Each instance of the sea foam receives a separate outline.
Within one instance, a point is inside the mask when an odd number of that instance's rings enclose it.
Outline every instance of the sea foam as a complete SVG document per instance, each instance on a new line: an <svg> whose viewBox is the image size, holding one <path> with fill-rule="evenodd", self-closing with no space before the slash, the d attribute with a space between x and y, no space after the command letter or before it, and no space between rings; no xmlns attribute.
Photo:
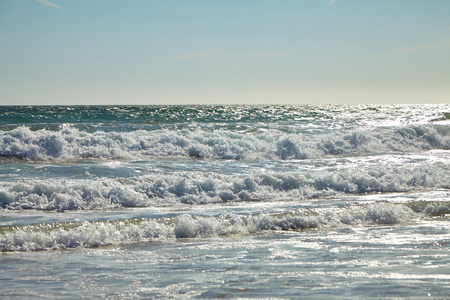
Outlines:
<svg viewBox="0 0 450 300"><path fill-rule="evenodd" d="M372 205L362 206L353 206L346 208L311 211L298 210L275 214L245 215L225 215L214 217L193 216L186 214L173 218L83 222L76 222L4 227L0 233L0 251L27 251L81 247L90 247L125 244L180 238L204 238L233 235L245 235L258 233L270 230L297 230L321 228L326 229L344 227L351 225L371 226L376 225L392 225L411 221L419 216L408 207L400 204L378 203Z"/></svg>
<svg viewBox="0 0 450 300"><path fill-rule="evenodd" d="M316 158L332 155L343 155L397 151L422 151L434 149L450 149L450 128L443 126L420 125L395 128L380 128L376 130L351 132L346 134L302 134L285 133L275 130L252 133L244 133L221 130L173 130L163 129L156 131L139 130L128 132L107 132L101 131L87 132L68 126L58 131L42 130L33 131L28 127L22 126L9 131L0 131L0 156L42 161L49 160L65 161L87 158L104 159L130 159L138 157L152 157L185 156L204 158L227 159L299 159Z"/></svg>
<svg viewBox="0 0 450 300"><path fill-rule="evenodd" d="M80 179L36 179L19 182L4 182L0 184L0 206L9 209L67 210L100 209L119 207L133 207L166 206L176 204L202 204L232 201L275 201L285 199L295 199L300 200L346 194L401 192L433 188L450 188L450 180L448 166L441 163L393 168L389 166L374 167L361 170L356 167L332 171L296 172L255 171L251 174L229 175L201 172L176 172L172 174L148 175L128 179L114 178Z"/></svg>

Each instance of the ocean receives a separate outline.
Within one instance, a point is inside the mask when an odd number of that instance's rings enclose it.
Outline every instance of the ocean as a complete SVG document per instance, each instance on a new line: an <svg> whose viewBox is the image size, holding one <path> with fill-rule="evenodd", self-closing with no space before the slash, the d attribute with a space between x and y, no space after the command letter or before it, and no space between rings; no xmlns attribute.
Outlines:
<svg viewBox="0 0 450 300"><path fill-rule="evenodd" d="M43 298L110 298L115 299L162 298L378 299L450 299L450 104L436 105L322 105L198 106L0 106L0 298L38 299Z"/></svg>

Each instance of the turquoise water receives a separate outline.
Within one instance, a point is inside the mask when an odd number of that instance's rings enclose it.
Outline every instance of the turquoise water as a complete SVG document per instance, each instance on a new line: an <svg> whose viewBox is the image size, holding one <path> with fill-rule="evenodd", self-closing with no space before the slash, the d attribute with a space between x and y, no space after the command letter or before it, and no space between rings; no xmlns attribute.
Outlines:
<svg viewBox="0 0 450 300"><path fill-rule="evenodd" d="M0 113L0 247L2 251L0 273L0 298L91 297L133 298L137 297L216 298L400 298L450 298L449 254L450 136L449 105L344 106L276 106L141 106L1 107Z"/></svg>

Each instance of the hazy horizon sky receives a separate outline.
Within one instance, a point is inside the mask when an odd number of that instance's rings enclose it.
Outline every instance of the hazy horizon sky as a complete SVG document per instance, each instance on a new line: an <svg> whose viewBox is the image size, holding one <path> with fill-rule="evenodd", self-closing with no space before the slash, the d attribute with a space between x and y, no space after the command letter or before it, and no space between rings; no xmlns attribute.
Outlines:
<svg viewBox="0 0 450 300"><path fill-rule="evenodd" d="M138 1L102 0L1 0L0 8L0 105L140 104L305 104L328 103L450 103L450 0L395 0L362 1L358 0L244 0L183 0Z"/></svg>

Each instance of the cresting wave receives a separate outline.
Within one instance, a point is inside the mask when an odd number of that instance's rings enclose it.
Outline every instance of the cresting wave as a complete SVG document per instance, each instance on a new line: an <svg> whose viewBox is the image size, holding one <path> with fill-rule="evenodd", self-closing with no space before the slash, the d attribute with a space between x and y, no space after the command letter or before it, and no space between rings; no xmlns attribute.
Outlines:
<svg viewBox="0 0 450 300"><path fill-rule="evenodd" d="M450 127L435 125L415 125L396 128L379 128L375 130L353 132L345 134L326 134L288 133L277 130L256 130L256 132L244 133L237 131L193 129L173 130L164 129L153 131L138 130L129 132L106 132L102 131L86 132L69 126L57 131L43 130L33 131L28 127L23 126L7 131L0 131L0 156L17 158L32 161L69 161L88 158L101 159L130 159L138 157L153 157L186 156L201 158L228 159L301 159L318 158L331 155L346 155L366 153L421 151L433 149L450 149Z"/></svg>
<svg viewBox="0 0 450 300"><path fill-rule="evenodd" d="M344 208L307 210L303 209L274 214L242 215L224 215L217 217L211 217L193 216L186 214L171 218L149 219L135 219L108 221L55 223L20 226L7 226L0 229L0 251L28 251L82 247L91 247L111 245L116 245L181 238L203 238L219 236L252 234L272 230L327 229L354 226L393 225L412 221L419 218L446 214L450 213L450 202L415 202L407 204L377 203L372 205L352 206Z"/></svg>
<svg viewBox="0 0 450 300"><path fill-rule="evenodd" d="M379 203L374 205L364 206L356 206L343 209L324 210L318 211L305 210L292 211L280 214L240 215L227 215L216 217L195 217L186 214L173 218L125 220L88 222L76 222L30 225L24 226L8 226L0 229L0 251L27 251L51 249L57 249L125 244L180 238L202 238L227 235L243 235L262 232L269 230L296 230L318 228L324 229L355 225L372 225L395 224L411 221L419 215L406 205ZM449 210L448 203L445 203L446 208L447 213Z"/></svg>
<svg viewBox="0 0 450 300"><path fill-rule="evenodd" d="M171 174L147 175L135 178L101 178L93 180L83 179L65 179L27 180L23 182L8 182L0 184L0 207L8 209L31 209L63 211L67 210L104 209L119 207L135 207L168 206L178 204L198 204L219 203L229 201L275 201L285 199L307 199L346 194L355 194L381 192L401 192L433 188L444 189L450 188L449 167L442 162L411 167L392 168L388 166L359 170L355 168L331 171L297 172L269 172L262 170L255 171L251 174L228 175L200 172L183 172Z"/></svg>

